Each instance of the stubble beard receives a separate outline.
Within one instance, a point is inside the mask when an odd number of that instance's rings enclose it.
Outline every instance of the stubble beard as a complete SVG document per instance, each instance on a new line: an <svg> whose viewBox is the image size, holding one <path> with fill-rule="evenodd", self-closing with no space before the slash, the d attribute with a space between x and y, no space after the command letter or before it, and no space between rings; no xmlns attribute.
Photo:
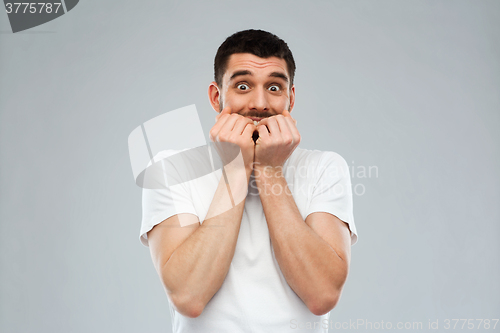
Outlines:
<svg viewBox="0 0 500 333"><path fill-rule="evenodd" d="M223 103L222 99L223 101L222 94L220 100L221 98L221 100L219 104L219 113L222 112L223 108L224 109ZM290 111L290 103L287 109L287 111L291 112Z"/></svg>

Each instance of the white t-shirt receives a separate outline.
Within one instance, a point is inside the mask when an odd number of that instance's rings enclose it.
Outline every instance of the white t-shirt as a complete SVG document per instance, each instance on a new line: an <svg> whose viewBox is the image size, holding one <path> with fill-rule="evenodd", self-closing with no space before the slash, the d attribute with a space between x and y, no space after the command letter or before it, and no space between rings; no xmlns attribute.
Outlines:
<svg viewBox="0 0 500 333"><path fill-rule="evenodd" d="M196 318L186 317L179 313L170 305L173 329L173 333L242 332L328 332L329 313L322 316L313 315L303 302L290 287L285 279L275 258L267 224L253 174L250 181L235 252L227 275L221 287L206 306L201 315ZM283 173L293 197L303 219L313 212L328 212L349 224L352 246L357 242L357 231L354 223L352 191L348 165L340 155L334 152L326 152L296 148L284 165ZM197 215L201 223L205 218L218 182L221 176L220 172L190 182L180 187L176 184L175 195L164 189L159 190L143 189L143 213L140 237L141 243L148 247L147 233L156 225L174 214L189 213ZM200 191L199 181L214 185L212 193ZM175 205L172 200L172 194L177 197ZM172 152L162 155L168 156Z"/></svg>

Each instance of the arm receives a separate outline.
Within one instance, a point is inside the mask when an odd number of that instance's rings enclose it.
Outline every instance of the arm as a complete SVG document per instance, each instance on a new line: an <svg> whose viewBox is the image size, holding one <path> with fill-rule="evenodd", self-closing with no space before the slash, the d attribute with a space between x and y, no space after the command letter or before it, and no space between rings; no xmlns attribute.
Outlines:
<svg viewBox="0 0 500 333"><path fill-rule="evenodd" d="M329 213L313 213L303 220L288 187L285 179L281 173L256 171L256 179L271 238L273 248L280 267L289 285L315 315L322 315L334 308L340 297L342 289L348 274L350 259L350 235L348 225ZM282 189L276 192L276 188Z"/></svg>
<svg viewBox="0 0 500 333"><path fill-rule="evenodd" d="M172 303L181 314L191 317L199 316L208 302L220 288L230 267L236 245L244 207L246 192L252 168L254 143L252 139L252 133L256 129L251 120L238 115L230 115L230 110L225 109L217 118L218 120L210 132L211 139L216 142L229 142L237 144L241 149L244 162L241 166L229 164L224 168L235 204L232 208L226 206L229 200L227 185L223 176L220 181L216 190L207 214L207 219L200 225L195 215L187 214L181 217L194 219L194 223L182 228L178 216L173 216L154 227L148 234L153 261L167 293ZM219 151L220 155L224 160L223 151Z"/></svg>
<svg viewBox="0 0 500 333"><path fill-rule="evenodd" d="M300 214L284 177L281 171L285 162L300 142L300 135L296 127L296 122L286 109L282 114L262 120L257 128L259 132L259 138L256 143L255 162L255 172L257 184L268 226L275 255L281 269L289 285L304 302L313 314L319 315L329 312L338 302L342 288L348 273L350 257L350 237L347 225L332 214L324 213L311 213L304 222Z"/></svg>
<svg viewBox="0 0 500 333"><path fill-rule="evenodd" d="M181 227L178 215L173 216L154 227L148 234L151 253L155 267L162 281L167 294L178 312L189 317L196 317L200 315L208 302L220 288L227 274L234 252L238 236L245 200L243 200L233 208L212 218L206 220L200 225L196 216L191 214L186 214L184 218L194 219L196 223ZM209 213L222 204L227 193L225 181L222 177L210 207Z"/></svg>

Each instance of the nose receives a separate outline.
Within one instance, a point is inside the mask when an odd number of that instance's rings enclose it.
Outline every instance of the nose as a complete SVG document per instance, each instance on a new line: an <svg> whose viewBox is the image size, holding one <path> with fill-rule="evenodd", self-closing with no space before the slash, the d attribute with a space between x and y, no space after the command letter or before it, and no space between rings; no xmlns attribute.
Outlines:
<svg viewBox="0 0 500 333"><path fill-rule="evenodd" d="M250 99L248 107L251 110L259 112L268 112L270 107L269 106L269 100L268 102L266 91L263 89L255 89Z"/></svg>

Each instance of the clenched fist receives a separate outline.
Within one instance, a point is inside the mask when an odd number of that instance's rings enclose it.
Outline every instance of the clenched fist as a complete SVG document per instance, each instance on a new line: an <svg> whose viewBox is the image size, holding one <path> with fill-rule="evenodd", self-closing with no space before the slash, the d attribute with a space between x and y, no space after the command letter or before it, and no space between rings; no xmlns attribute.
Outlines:
<svg viewBox="0 0 500 333"><path fill-rule="evenodd" d="M255 147L255 168L264 168L268 167L275 168L281 168L300 142L301 138L296 125L296 120L292 118L289 112L286 110L281 114L263 119L258 123L257 128L259 135Z"/></svg>
<svg viewBox="0 0 500 333"><path fill-rule="evenodd" d="M227 107L222 110L220 114L216 116L216 123L209 132L210 138L215 144L220 156L223 160L225 164L229 162L228 160L233 154L227 151L229 145L225 145L222 143L229 143L236 144L241 150L245 169L251 172L254 159L255 144L252 138L252 135L257 128L252 120L235 113L231 114L231 109Z"/></svg>

